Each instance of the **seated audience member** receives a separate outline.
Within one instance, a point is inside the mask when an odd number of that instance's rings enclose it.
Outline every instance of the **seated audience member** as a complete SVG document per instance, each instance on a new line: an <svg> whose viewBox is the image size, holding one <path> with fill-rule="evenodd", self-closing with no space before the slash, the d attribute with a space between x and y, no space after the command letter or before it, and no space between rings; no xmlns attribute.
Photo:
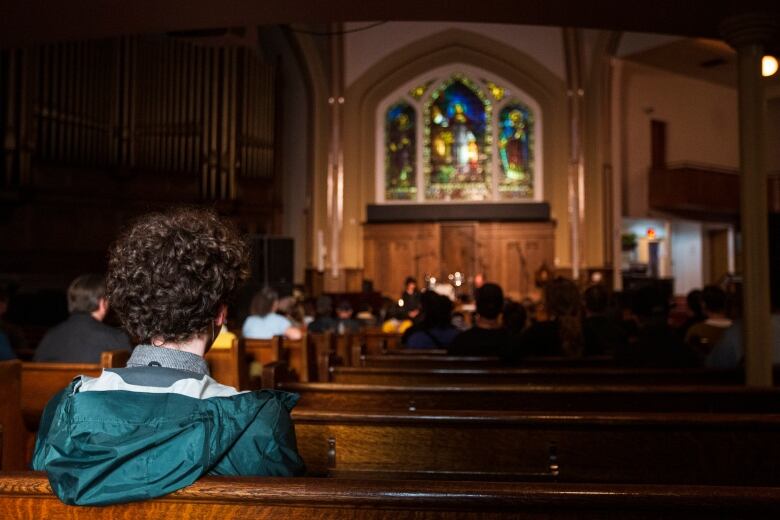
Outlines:
<svg viewBox="0 0 780 520"><path fill-rule="evenodd" d="M405 279L404 290L399 299L399 306L410 308L419 308L421 301L421 294L418 288L417 283L414 277L410 276Z"/></svg>
<svg viewBox="0 0 780 520"><path fill-rule="evenodd" d="M304 313L302 308L294 296L288 296L283 298L279 299L278 303L277 314L278 314L288 319L291 323L293 327L300 328L304 327Z"/></svg>
<svg viewBox="0 0 780 520"><path fill-rule="evenodd" d="M486 283L476 291L476 320L473 327L458 334L448 348L448 354L459 356L506 356L512 346L512 339L506 329L501 325L500 318L504 304L503 292L500 286L492 283Z"/></svg>
<svg viewBox="0 0 780 520"><path fill-rule="evenodd" d="M16 359L16 356L11 346L10 341L4 332L0 329L0 361L5 361L9 360Z"/></svg>
<svg viewBox="0 0 780 520"><path fill-rule="evenodd" d="M408 348L435 348L442 349L448 347L459 332L451 323L452 302L447 297L440 295L433 291L427 291L421 295L422 310L420 323L413 326L405 332L401 342Z"/></svg>
<svg viewBox="0 0 780 520"><path fill-rule="evenodd" d="M270 339L276 336L282 336L292 340L299 340L302 336L301 331L292 324L287 318L276 313L278 306L278 294L270 288L265 288L257 293L252 300L250 315L245 321L242 328L242 336L248 339Z"/></svg>
<svg viewBox="0 0 780 520"><path fill-rule="evenodd" d="M702 292L701 298L706 319L691 326L686 333L685 342L699 352L701 356L706 357L725 332L734 323L726 315L726 293L719 287L710 284Z"/></svg>
<svg viewBox="0 0 780 520"><path fill-rule="evenodd" d="M6 286L0 283L0 329L6 336L10 344L12 349L16 352L27 349L28 347L26 336L22 328L7 320L6 314L8 313L11 297L11 290Z"/></svg>
<svg viewBox="0 0 780 520"><path fill-rule="evenodd" d="M409 305L402 307L395 305L391 306L388 312L385 320L382 324L381 329L383 333L405 333L408 329L414 325L414 321L418 316L420 312L420 308L416 307L414 302Z"/></svg>
<svg viewBox="0 0 780 520"><path fill-rule="evenodd" d="M553 356L570 356L574 357L582 355L583 347L580 294L575 283L562 277L557 277L546 282L543 287L544 295L543 312L537 312L537 319L521 336L517 347L513 353L514 360L518 361L520 357Z"/></svg>
<svg viewBox="0 0 780 520"><path fill-rule="evenodd" d="M337 324L336 320L332 317L333 311L332 298L326 295L322 295L316 299L316 317L309 325L307 331L315 333L334 332Z"/></svg>
<svg viewBox="0 0 780 520"><path fill-rule="evenodd" d="M109 260L108 297L125 328L142 343L135 348L125 369L105 369L99 378L80 376L50 401L43 414L34 453L33 468L47 471L52 490L67 504L102 505L155 498L188 486L207 473L213 475L291 476L301 474L305 468L297 452L294 428L289 413L297 400L297 395L274 391L238 392L211 379L204 356L224 322L230 297L247 273L246 247L233 229L208 210L184 209L143 217L112 247Z"/></svg>
<svg viewBox="0 0 780 520"><path fill-rule="evenodd" d="M739 368L744 362L744 352L742 340L743 324L741 320L736 320L734 324L723 332L720 338L704 360L704 365L709 368L728 369ZM777 297L773 294L773 311L771 315L773 365L780 365L780 301L776 301Z"/></svg>
<svg viewBox="0 0 780 520"><path fill-rule="evenodd" d="M625 348L627 337L625 330L620 323L608 315L609 299L609 292L603 284L597 284L586 289L583 296L585 315L583 321L584 356L613 355L618 351Z"/></svg>
<svg viewBox="0 0 780 520"><path fill-rule="evenodd" d="M118 349L130 349L128 336L121 331L102 323L108 312L109 304L106 298L105 278L96 274L85 274L75 279L70 285L67 292L69 318L46 333L35 352L33 360L39 362L100 363L101 352Z"/></svg>
<svg viewBox="0 0 780 520"><path fill-rule="evenodd" d="M699 358L695 351L682 342L677 335L668 324L669 303L657 286L648 286L632 291L629 297L630 313L630 320L634 323L636 328L625 349L621 352L616 352L616 360L621 364L632 366L655 368L686 368L700 365Z"/></svg>
<svg viewBox="0 0 780 520"><path fill-rule="evenodd" d="M370 304L364 303L359 306L358 311L355 317L360 324L361 327L374 327L377 323L377 319L372 310Z"/></svg>
<svg viewBox="0 0 780 520"><path fill-rule="evenodd" d="M686 301L688 317L686 319L678 329L681 338L685 339L688 331L693 325L703 321L707 318L703 310L702 291L698 289L689 291L686 297Z"/></svg>
<svg viewBox="0 0 780 520"><path fill-rule="evenodd" d="M506 303L503 312L503 323L509 334L518 339L526 329L527 323L527 315L526 308L520 303L510 301Z"/></svg>
<svg viewBox="0 0 780 520"><path fill-rule="evenodd" d="M348 300L341 300L336 307L336 332L339 334L346 334L348 333L353 334L359 332L361 328L361 323L357 320L353 318L353 308L351 304Z"/></svg>

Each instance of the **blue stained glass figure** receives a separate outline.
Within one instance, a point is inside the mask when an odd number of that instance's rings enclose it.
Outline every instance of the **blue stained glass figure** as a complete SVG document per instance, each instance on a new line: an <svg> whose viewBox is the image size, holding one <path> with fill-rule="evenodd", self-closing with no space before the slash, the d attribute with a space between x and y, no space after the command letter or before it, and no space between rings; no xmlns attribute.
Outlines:
<svg viewBox="0 0 780 520"><path fill-rule="evenodd" d="M385 200L412 200L416 198L416 118L415 109L406 102L402 101L390 107L386 113L385 124Z"/></svg>
<svg viewBox="0 0 780 520"><path fill-rule="evenodd" d="M441 84L433 93L426 112L428 125L426 154L428 175L426 189L426 194L429 199L462 199L481 200L489 195L488 185L489 181L486 165L490 140L487 124L490 105L479 88L466 78L457 75Z"/></svg>
<svg viewBox="0 0 780 520"><path fill-rule="evenodd" d="M512 102L500 110L498 122L499 127L498 146L499 161L501 168L501 175L499 179L499 190L501 198L525 198L533 196L533 116L529 108L519 102Z"/></svg>

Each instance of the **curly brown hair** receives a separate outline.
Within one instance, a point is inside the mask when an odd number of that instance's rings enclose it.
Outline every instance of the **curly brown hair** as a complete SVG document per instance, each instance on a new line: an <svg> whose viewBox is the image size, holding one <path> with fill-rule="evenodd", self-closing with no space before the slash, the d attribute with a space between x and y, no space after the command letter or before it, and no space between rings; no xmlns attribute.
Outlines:
<svg viewBox="0 0 780 520"><path fill-rule="evenodd" d="M158 337L167 342L182 342L207 331L218 313L221 305L228 303L237 289L248 276L247 247L233 226L221 220L214 211L192 208L178 208L168 212L148 214L136 221L117 241L110 249L107 282L107 298L129 334L145 344Z"/></svg>

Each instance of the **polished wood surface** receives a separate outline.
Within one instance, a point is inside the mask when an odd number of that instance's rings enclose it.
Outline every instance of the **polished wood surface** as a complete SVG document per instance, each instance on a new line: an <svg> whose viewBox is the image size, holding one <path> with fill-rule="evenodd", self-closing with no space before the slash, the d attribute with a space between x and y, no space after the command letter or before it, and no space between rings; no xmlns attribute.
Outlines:
<svg viewBox="0 0 780 520"><path fill-rule="evenodd" d="M329 479L240 478L206 477L189 487L162 498L129 504L100 507L76 507L63 505L52 493L45 475L37 472L0 473L0 517L18 520L37 520L41 518L105 520L176 520L188 518L203 520L298 519L335 519L372 520L396 518L432 519L588 519L707 519L770 518L780 513L780 489L771 487L563 484L495 482L487 483L427 481L389 481Z"/></svg>
<svg viewBox="0 0 780 520"><path fill-rule="evenodd" d="M299 450L310 474L357 478L371 477L479 480L534 480L578 482L780 485L780 446L776 441L780 431L780 415L675 413L511 412L424 411L412 412L333 412L296 409L293 413Z"/></svg>
<svg viewBox="0 0 780 520"><path fill-rule="evenodd" d="M533 290L534 274L542 265L554 265L554 223L481 222L427 223L412 223L364 224L364 277L373 281L375 289L394 298L401 292L405 278L411 274L421 282L426 274L442 277L459 270L469 276L482 272L488 279L501 285L508 296L519 299Z"/></svg>
<svg viewBox="0 0 780 520"><path fill-rule="evenodd" d="M103 368L124 368L130 353L126 350L121 350L102 352L100 364L49 363L29 362L22 363L22 397L21 401L22 413L25 423L30 431L36 431L41 414L46 404L55 394L69 385L74 378L80 375L99 377L102 372Z"/></svg>
<svg viewBox="0 0 780 520"><path fill-rule="evenodd" d="M365 355L361 356L359 366L366 367L411 368L467 368L471 367L478 368L500 367L502 364L499 358L495 357L478 357L458 356L436 355L427 355L422 353L417 355L411 354L405 354Z"/></svg>
<svg viewBox="0 0 780 520"><path fill-rule="evenodd" d="M23 449L25 438L25 432L21 417L21 363L17 360L0 362L0 407L0 426L2 434L2 470L18 470L25 468L25 454Z"/></svg>
<svg viewBox="0 0 780 520"><path fill-rule="evenodd" d="M351 410L356 411L379 410L460 410L571 411L637 412L642 411L678 411L746 413L780 413L780 389L753 388L741 386L596 386L466 385L443 387L419 386L405 386L280 382L275 388L297 393L301 396L298 407L315 410Z"/></svg>
<svg viewBox="0 0 780 520"><path fill-rule="evenodd" d="M219 383L239 389L247 389L249 373L246 361L246 354L244 350L244 343L235 338L229 348L212 348L206 354L205 359L209 366L211 377L215 379Z"/></svg>
<svg viewBox="0 0 780 520"><path fill-rule="evenodd" d="M472 368L442 369L379 367L332 367L330 371L331 382L350 384L411 385L447 386L465 384L512 384L557 385L582 384L589 385L656 385L683 384L691 385L706 384L729 385L743 383L744 375L736 371L700 369L633 369L611 368L556 368L552 367L538 368Z"/></svg>

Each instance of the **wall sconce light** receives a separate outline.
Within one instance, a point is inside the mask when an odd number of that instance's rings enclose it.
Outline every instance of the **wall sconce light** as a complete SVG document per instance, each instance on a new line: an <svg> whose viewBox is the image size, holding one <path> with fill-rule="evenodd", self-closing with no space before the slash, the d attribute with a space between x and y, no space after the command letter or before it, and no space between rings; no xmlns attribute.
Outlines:
<svg viewBox="0 0 780 520"><path fill-rule="evenodd" d="M767 77L773 76L778 70L778 60L773 56L769 55L765 55L762 59L762 76Z"/></svg>

